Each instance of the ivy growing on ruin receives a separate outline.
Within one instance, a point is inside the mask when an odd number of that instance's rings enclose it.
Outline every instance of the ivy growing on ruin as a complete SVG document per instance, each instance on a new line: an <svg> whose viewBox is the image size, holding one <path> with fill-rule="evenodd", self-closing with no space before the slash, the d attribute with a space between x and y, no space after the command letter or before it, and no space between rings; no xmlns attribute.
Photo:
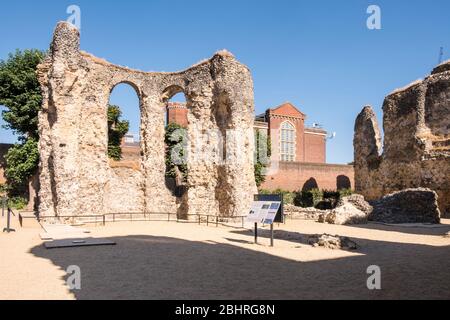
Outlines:
<svg viewBox="0 0 450 320"><path fill-rule="evenodd" d="M115 105L108 105L107 118L108 116L108 154L109 158L117 161L121 160L122 156L121 142L123 138L129 130L129 120L121 120L122 112L119 106Z"/></svg>
<svg viewBox="0 0 450 320"><path fill-rule="evenodd" d="M175 123L169 123L166 127L165 133L166 157L166 177L176 178L178 169L182 176L182 180L186 182L187 176L187 168L186 161L178 161L184 159L185 155L185 148L184 147L187 141L187 136L186 129L180 125ZM179 159L174 159L175 156Z"/></svg>

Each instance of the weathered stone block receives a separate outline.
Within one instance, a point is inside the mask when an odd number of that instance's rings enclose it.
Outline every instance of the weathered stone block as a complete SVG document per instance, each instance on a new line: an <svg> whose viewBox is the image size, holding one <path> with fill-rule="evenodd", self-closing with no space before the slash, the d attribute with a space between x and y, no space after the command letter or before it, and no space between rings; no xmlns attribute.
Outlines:
<svg viewBox="0 0 450 320"><path fill-rule="evenodd" d="M347 202L340 205L334 209L324 214L319 217L319 222L339 225L362 224L367 223L367 214L356 207L356 206L349 202Z"/></svg>
<svg viewBox="0 0 450 320"><path fill-rule="evenodd" d="M337 205L337 207L339 207L345 205L346 203L350 203L351 204L359 210L363 212L367 215L368 215L372 212L373 208L365 199L363 195L357 194L353 194L348 196L347 196L340 199Z"/></svg>
<svg viewBox="0 0 450 320"><path fill-rule="evenodd" d="M373 209L368 220L387 223L440 223L440 213L437 200L438 198L437 194L432 190L423 188L417 188L415 189L408 189L393 193L372 202Z"/></svg>

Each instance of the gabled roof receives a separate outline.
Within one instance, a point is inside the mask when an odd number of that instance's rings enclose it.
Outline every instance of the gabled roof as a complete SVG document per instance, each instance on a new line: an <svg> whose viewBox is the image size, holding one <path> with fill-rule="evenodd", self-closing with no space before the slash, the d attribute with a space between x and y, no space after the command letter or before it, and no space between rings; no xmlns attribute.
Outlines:
<svg viewBox="0 0 450 320"><path fill-rule="evenodd" d="M269 109L269 112L272 114L288 116L293 117L304 118L307 116L306 115L297 109L293 104L289 102L286 102L274 108Z"/></svg>

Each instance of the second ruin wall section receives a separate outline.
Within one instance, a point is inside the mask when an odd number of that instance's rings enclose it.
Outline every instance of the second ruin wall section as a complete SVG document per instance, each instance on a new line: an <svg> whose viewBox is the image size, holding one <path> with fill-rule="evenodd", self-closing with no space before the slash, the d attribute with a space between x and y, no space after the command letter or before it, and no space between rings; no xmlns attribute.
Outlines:
<svg viewBox="0 0 450 320"><path fill-rule="evenodd" d="M383 124L384 132L383 151L380 131L376 117L371 107L365 107L358 116L356 120L354 141L355 155L355 183L356 191L361 193L369 200L379 198L391 192L409 188L425 187L434 190L438 195L439 207L443 214L450 214L450 61L435 68L430 75L423 80L417 81L404 88L396 90L386 97L383 104Z"/></svg>

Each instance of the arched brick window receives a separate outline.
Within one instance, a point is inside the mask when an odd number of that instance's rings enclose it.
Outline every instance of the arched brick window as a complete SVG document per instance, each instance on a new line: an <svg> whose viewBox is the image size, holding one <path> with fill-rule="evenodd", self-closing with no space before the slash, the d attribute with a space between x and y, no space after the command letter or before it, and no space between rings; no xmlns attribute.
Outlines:
<svg viewBox="0 0 450 320"><path fill-rule="evenodd" d="M287 121L286 121L281 124L280 139L280 161L295 161L296 149L296 131L294 125Z"/></svg>

